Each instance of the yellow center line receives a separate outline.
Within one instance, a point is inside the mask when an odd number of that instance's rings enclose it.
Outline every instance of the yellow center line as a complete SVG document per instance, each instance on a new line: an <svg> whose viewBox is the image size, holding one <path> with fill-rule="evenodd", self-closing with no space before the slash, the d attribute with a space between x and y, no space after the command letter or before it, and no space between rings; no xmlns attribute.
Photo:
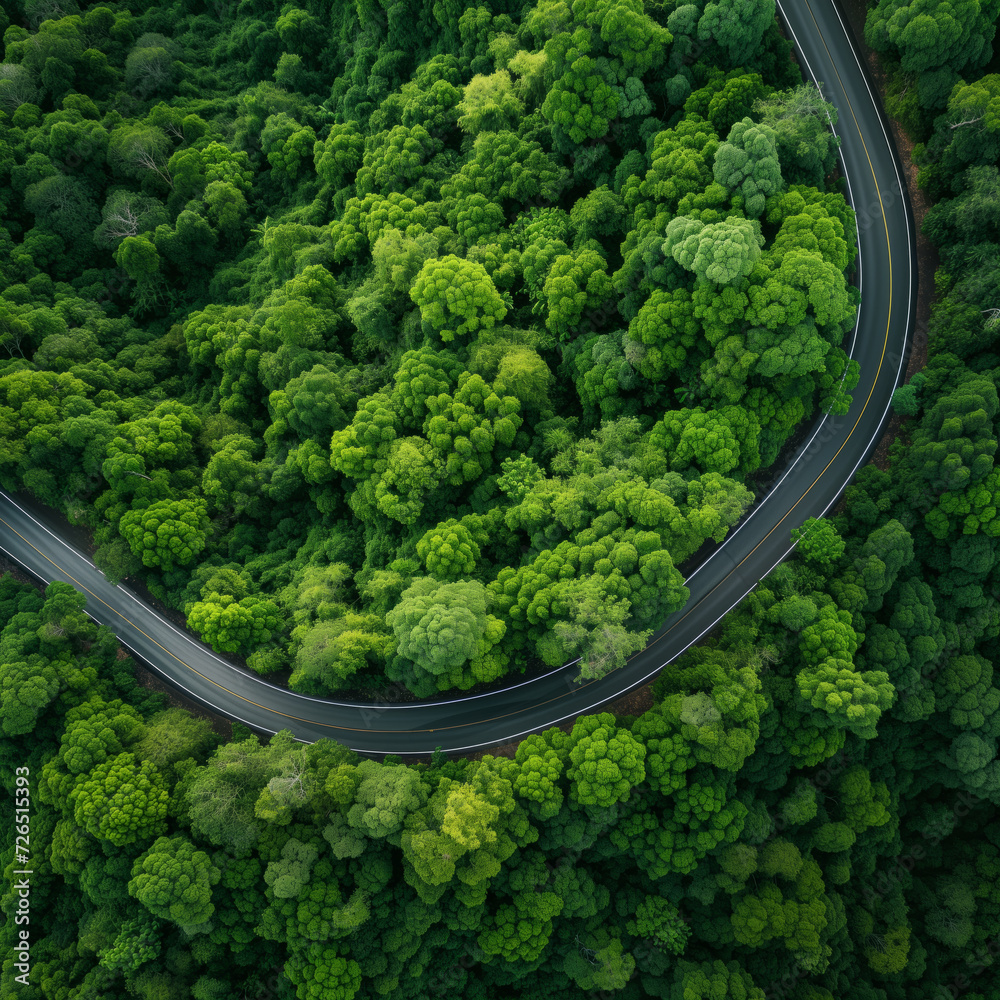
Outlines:
<svg viewBox="0 0 1000 1000"><path fill-rule="evenodd" d="M889 260L889 306L886 324L886 332L878 367L869 393L855 423L836 452L816 478L781 519L732 571L695 605L684 611L680 619L641 651L628 658L630 661L652 647L686 620L688 616L730 578L785 521L825 474L844 448L859 425L874 392L887 350L892 312L892 297L893 291L891 245L886 214L875 170L859 123L838 71L807 0L796 0L806 3L842 88L846 102L865 152L877 192L886 235L886 244ZM202 673L155 640L120 612L80 583L68 572L43 553L1 517L0 521L82 590L108 608L176 661L221 690L263 711L306 724L347 732L392 733L398 730L357 729L300 718L257 703L233 691ZM593 680L541 702L532 702L531 709L561 700L598 682ZM478 720L477 724L499 721L521 714L522 710L486 719ZM450 726L440 726L435 729L410 730L410 732L431 732L466 728L467 724ZM379 706L373 706L372 710L377 711Z"/></svg>
<svg viewBox="0 0 1000 1000"><path fill-rule="evenodd" d="M57 571L71 580L76 587L106 607L168 655L203 679L233 696L266 712L271 712L289 719L334 729L346 729L347 727L329 725L311 720L307 720L280 712L267 706L263 706L235 692L202 673L155 640L129 619L76 579L69 571L62 567L34 545L1 517L0 524L4 525L54 567ZM349 731L363 732L367 730L349 730Z"/></svg>

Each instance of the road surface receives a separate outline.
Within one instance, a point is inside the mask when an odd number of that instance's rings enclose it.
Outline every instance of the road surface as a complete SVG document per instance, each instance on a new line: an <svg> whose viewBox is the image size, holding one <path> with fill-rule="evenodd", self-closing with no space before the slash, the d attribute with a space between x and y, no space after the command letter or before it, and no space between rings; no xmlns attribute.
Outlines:
<svg viewBox="0 0 1000 1000"><path fill-rule="evenodd" d="M426 754L439 747L446 751L470 751L509 742L567 719L596 710L645 682L703 635L791 551L790 530L827 511L873 451L889 415L890 397L904 372L916 294L915 234L900 163L877 102L833 0L784 0L778 5L806 75L823 84L824 96L838 108L842 161L859 224L859 280L864 298L850 347L862 370L848 415L821 419L767 493L729 536L686 581L692 593L687 605L668 620L646 648L610 677L583 685L573 684L576 667L565 667L498 692L402 705L348 703L307 697L276 687L230 664L147 606L124 586L112 587L87 558L64 541L65 521L22 497L0 494L0 547L40 579L68 581L87 595L87 613L110 627L132 652L173 685L214 710L266 733L286 729L305 742L329 736L364 754Z"/></svg>

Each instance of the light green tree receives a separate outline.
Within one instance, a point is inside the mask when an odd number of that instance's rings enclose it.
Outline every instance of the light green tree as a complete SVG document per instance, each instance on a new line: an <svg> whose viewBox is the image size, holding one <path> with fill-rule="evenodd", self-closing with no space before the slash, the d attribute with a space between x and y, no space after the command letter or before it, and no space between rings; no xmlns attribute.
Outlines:
<svg viewBox="0 0 1000 1000"><path fill-rule="evenodd" d="M187 609L188 624L196 631L215 649L222 652L237 652L250 650L267 642L280 625L280 614L277 605L265 598L252 595L239 600L230 595L211 593L202 601L196 602Z"/></svg>
<svg viewBox="0 0 1000 1000"><path fill-rule="evenodd" d="M139 556L147 567L160 568L165 571L191 563L206 545L208 522L204 502L196 500L163 500L151 504L146 508L129 511L120 518L119 529L135 555Z"/></svg>
<svg viewBox="0 0 1000 1000"><path fill-rule="evenodd" d="M222 874L205 852L198 850L188 838L178 835L170 837L160 837L135 862L132 869L132 878L128 885L129 894L136 898L155 916L171 921L190 933L199 925L204 925L216 910L212 900L212 887L218 883Z"/></svg>
<svg viewBox="0 0 1000 1000"><path fill-rule="evenodd" d="M567 775L571 780L570 797L582 805L605 807L628 797L632 788L641 783L645 776L645 747L626 730L615 726L613 716L607 713L582 717L574 724L570 739L572 744Z"/></svg>
<svg viewBox="0 0 1000 1000"><path fill-rule="evenodd" d="M423 265L410 290L410 297L420 309L422 321L445 342L492 327L504 318L507 308L483 266L451 255L441 258L429 260Z"/></svg>
<svg viewBox="0 0 1000 1000"><path fill-rule="evenodd" d="M769 126L754 123L751 118L745 118L733 126L726 141L718 148L713 167L714 180L740 198L740 203L748 216L758 218L763 214L767 198L780 192L784 185L777 150L777 135Z"/></svg>
<svg viewBox="0 0 1000 1000"><path fill-rule="evenodd" d="M456 108L460 114L458 124L462 131L476 136L481 132L497 132L517 126L524 112L524 106L515 91L512 78L506 70L500 70L489 76L475 75L464 88L462 99Z"/></svg>
<svg viewBox="0 0 1000 1000"><path fill-rule="evenodd" d="M74 787L70 796L76 822L94 836L119 846L165 833L170 795L162 775L150 761L139 761L130 753L121 753L102 762L81 782Z"/></svg>
<svg viewBox="0 0 1000 1000"><path fill-rule="evenodd" d="M417 692L434 691L435 682L443 682L449 687L461 680L464 669L472 662L473 668L504 633L503 623L486 612L486 591L482 584L474 581L443 583L431 577L416 580L403 594L400 601L386 616L386 622L394 631L398 656L411 663L415 669L408 671L404 663L395 668Z"/></svg>
<svg viewBox="0 0 1000 1000"><path fill-rule="evenodd" d="M444 581L470 576L474 572L476 563L480 556L480 549L468 528L453 518L427 531L417 543L417 554L425 563L428 574Z"/></svg>
<svg viewBox="0 0 1000 1000"><path fill-rule="evenodd" d="M695 273L698 278L722 285L732 284L750 275L759 259L764 240L758 226L749 220L733 218L706 225L701 221L681 216L668 223L663 250L671 255L682 267Z"/></svg>

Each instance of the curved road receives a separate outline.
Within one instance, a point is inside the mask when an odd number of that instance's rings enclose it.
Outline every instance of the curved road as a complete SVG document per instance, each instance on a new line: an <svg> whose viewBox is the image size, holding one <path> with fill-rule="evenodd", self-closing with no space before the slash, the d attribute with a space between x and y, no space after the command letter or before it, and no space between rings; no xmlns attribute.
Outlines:
<svg viewBox="0 0 1000 1000"><path fill-rule="evenodd" d="M223 661L201 643L158 616L125 587L112 587L87 559L58 536L66 522L29 501L0 494L0 547L42 580L66 580L88 595L87 613L119 635L121 642L172 684L208 706L264 732L288 729L303 742L329 736L362 753L425 754L440 746L446 751L467 751L508 742L599 707L642 684L703 635L791 551L789 530L829 509L876 446L888 416L890 397L904 369L916 292L915 235L902 170L875 97L833 0L785 0L779 7L807 75L824 84L824 96L838 108L842 158L858 220L863 301L851 348L862 369L849 414L821 419L765 497L687 581L692 594L686 606L668 620L645 649L609 678L579 686L572 682L576 669L568 666L501 691L443 701L396 705L366 705L310 698L277 688Z"/></svg>

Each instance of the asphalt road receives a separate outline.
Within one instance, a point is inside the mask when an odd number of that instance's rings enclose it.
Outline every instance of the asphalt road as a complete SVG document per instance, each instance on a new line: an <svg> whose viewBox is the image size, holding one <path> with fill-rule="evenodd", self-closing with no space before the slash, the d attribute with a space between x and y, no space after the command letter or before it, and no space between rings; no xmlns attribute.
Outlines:
<svg viewBox="0 0 1000 1000"><path fill-rule="evenodd" d="M112 587L86 557L69 545L66 521L22 497L0 494L0 547L43 581L66 580L88 595L87 612L118 635L124 645L173 685L217 711L267 733L287 729L304 742L329 736L362 753L425 754L440 746L446 751L472 750L508 742L580 714L594 711L647 681L705 633L791 551L790 530L827 511L873 451L889 415L890 398L904 371L916 293L915 233L901 168L876 99L833 0L787 0L779 6L807 76L823 83L824 96L838 108L843 163L858 216L860 247L859 270L863 301L851 349L862 370L848 415L821 419L767 494L687 581L692 594L686 606L667 621L648 646L619 671L601 681L574 685L575 667L566 667L493 693L402 705L346 703L305 697L274 686L225 662L206 646L162 618L124 586Z"/></svg>

